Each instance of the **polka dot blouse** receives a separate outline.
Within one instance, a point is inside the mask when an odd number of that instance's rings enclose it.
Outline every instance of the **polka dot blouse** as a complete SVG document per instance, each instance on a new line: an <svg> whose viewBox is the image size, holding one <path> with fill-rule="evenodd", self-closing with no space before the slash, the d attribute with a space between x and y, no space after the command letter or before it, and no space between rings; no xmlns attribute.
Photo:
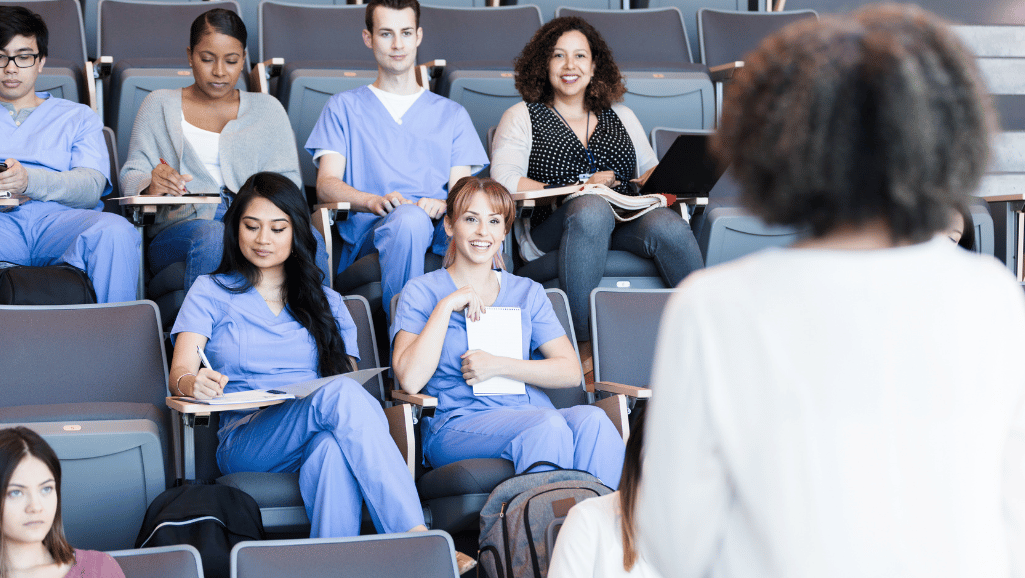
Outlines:
<svg viewBox="0 0 1025 578"><path fill-rule="evenodd" d="M595 163L591 163L587 150L570 128L547 106L541 103L527 103L532 129L532 142L527 173L528 178L551 185L563 186L577 183L581 174L611 170L621 184L614 189L623 194L632 194L627 185L636 173L636 152L626 129L616 113L610 109L606 109L597 114L597 124L588 142L588 146ZM553 212L552 205L536 207L530 223L535 228Z"/></svg>

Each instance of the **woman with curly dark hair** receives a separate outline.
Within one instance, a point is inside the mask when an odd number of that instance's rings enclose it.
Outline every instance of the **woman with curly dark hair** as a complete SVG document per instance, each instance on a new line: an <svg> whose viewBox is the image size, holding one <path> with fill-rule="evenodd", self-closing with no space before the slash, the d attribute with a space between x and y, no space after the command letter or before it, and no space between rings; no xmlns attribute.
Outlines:
<svg viewBox="0 0 1025 578"><path fill-rule="evenodd" d="M494 138L491 175L511 191L540 189L550 185L568 185L580 182L606 185L623 194L631 194L630 182L643 184L658 162L639 121L630 109L618 103L627 89L609 48L596 29L580 17L555 18L538 30L515 61L516 87L525 101L506 110ZM617 225L607 202L596 196L582 195L558 207L538 207L530 219L515 227L523 259L532 260L547 252L559 250L559 282L568 295L578 336L589 336L588 301L590 291L600 283L609 247L653 259L666 285L673 286L704 263L688 223L668 209L657 209L635 220Z"/></svg>

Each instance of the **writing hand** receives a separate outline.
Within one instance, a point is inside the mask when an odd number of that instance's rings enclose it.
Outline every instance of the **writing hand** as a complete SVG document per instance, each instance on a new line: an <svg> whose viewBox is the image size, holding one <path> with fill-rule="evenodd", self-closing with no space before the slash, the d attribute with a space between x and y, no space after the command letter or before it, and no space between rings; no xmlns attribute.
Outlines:
<svg viewBox="0 0 1025 578"><path fill-rule="evenodd" d="M208 399L222 395L224 388L228 382L228 377L213 370L206 368L201 368L198 372L192 384L192 390L189 396L199 399Z"/></svg>
<svg viewBox="0 0 1025 578"><path fill-rule="evenodd" d="M169 165L162 163L155 166L151 172L151 181L146 194L157 196L181 196L187 193L186 183L194 179L192 176L187 174L184 175L180 174Z"/></svg>

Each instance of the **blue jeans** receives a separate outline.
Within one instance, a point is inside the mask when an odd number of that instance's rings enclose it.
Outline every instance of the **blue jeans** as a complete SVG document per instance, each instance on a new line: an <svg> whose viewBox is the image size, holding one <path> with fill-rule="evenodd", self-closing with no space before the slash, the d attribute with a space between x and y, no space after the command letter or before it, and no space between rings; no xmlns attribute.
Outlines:
<svg viewBox="0 0 1025 578"><path fill-rule="evenodd" d="M676 287L688 273L703 267L703 261L699 247L688 223L671 210L664 208L654 210L633 221L617 224L608 203L597 195L584 195L565 203L542 223L531 231L531 237L537 248L544 252L559 251L559 272L560 286L567 294L578 340L587 340L590 334L589 317L589 294L601 282L609 249L627 251L641 257L652 259L667 286Z"/></svg>
<svg viewBox="0 0 1025 578"><path fill-rule="evenodd" d="M186 293L198 277L213 272L220 264L223 254L224 225L221 221L224 212L223 203L218 209L215 220L195 219L178 222L162 230L151 240L148 250L148 258L150 271L155 274L174 263L185 261L185 287ZM323 239L314 228L314 235L317 241L316 264L324 274L323 284L329 284L327 255Z"/></svg>

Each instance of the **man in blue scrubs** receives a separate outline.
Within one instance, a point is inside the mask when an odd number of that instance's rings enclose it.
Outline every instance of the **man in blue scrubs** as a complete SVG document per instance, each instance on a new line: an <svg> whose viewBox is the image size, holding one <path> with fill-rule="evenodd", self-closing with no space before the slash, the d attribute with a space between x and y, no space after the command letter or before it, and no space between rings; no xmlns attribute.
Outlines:
<svg viewBox="0 0 1025 578"><path fill-rule="evenodd" d="M46 61L48 32L41 17L22 7L2 6L0 13L0 158L8 168L0 174L0 196L19 198L28 202L0 214L0 260L35 266L65 263L85 270L91 279L99 303L135 300L138 275L140 235L122 216L102 212L101 196L110 192L109 161L99 116L87 106L35 92L36 80Z"/></svg>
<svg viewBox="0 0 1025 578"><path fill-rule="evenodd" d="M424 273L424 254L429 250L443 256L448 241L441 223L449 184L482 168L489 161L466 109L419 86L415 77L416 51L422 39L418 0L374 0L367 5L364 42L374 53L379 73L373 84L334 95L325 107L305 146L318 166L317 192L320 202L350 202L353 213L338 225L343 242L339 272L361 257L378 251L382 273L382 301L387 312L392 296L398 293L409 279Z"/></svg>

